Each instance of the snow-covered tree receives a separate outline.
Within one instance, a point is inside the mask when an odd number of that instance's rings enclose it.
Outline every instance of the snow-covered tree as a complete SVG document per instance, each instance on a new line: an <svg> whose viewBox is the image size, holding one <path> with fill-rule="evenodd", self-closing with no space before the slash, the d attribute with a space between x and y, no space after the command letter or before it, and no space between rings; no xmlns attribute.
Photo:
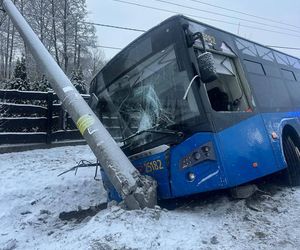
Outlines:
<svg viewBox="0 0 300 250"><path fill-rule="evenodd" d="M51 86L50 86L49 82L45 76L46 75L42 75L41 79L35 80L37 81L32 82L28 85L30 85L30 90L32 91L36 91L47 92L51 90Z"/></svg>
<svg viewBox="0 0 300 250"><path fill-rule="evenodd" d="M25 57L23 54L20 60L20 58L17 59L15 68L14 73L14 78L19 79L23 80L21 81L26 81L27 79L27 75L26 62Z"/></svg>
<svg viewBox="0 0 300 250"><path fill-rule="evenodd" d="M17 59L16 64L14 71L14 78L7 82L6 87L6 89L14 89L23 91L30 90L30 87L28 83L27 74L26 63L24 55L22 55L21 59L19 58Z"/></svg>
<svg viewBox="0 0 300 250"><path fill-rule="evenodd" d="M86 4L86 0L15 0L16 5L49 51L53 55L57 62L69 76L81 65L85 80L89 79L92 75L93 69L93 51L96 47L97 43L96 31L94 26L85 22L87 15ZM32 82L42 78L43 73L39 68L23 41L11 22L9 18L3 19L3 15L0 11L0 21L5 20L0 27L0 79L9 79L13 78L13 72L19 55L24 54L26 60L27 76Z"/></svg>
<svg viewBox="0 0 300 250"><path fill-rule="evenodd" d="M73 71L72 74L71 80L73 84L78 91L78 92L82 94L86 94L87 93L86 84L84 80L83 73L81 69L81 68L78 69Z"/></svg>

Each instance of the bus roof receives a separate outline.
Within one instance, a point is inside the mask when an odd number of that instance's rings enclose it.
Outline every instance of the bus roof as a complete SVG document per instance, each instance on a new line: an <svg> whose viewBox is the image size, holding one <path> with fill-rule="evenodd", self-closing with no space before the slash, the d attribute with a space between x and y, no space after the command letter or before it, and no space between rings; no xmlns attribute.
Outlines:
<svg viewBox="0 0 300 250"><path fill-rule="evenodd" d="M211 25L206 24L192 18L187 17L182 15L177 15L172 17L181 17L192 22L200 24L220 31L228 34L237 38L239 38L254 44L264 47L273 51L275 51L286 55L294 58L300 60L300 58L297 57L289 54L272 48L257 42L251 40L240 36L227 31L221 29ZM168 20L169 19L165 20L168 21Z"/></svg>
<svg viewBox="0 0 300 250"><path fill-rule="evenodd" d="M232 33L221 29L214 26L210 25L207 24L186 16L182 15L174 15L148 30L148 31L144 33L130 43L123 49L114 56L102 69L98 71L92 79L94 79L104 68L109 67L110 64L116 60L123 54L142 39L154 30L155 30L159 27L167 23L169 23L177 19L182 19L202 25L219 31L230 35L234 37L242 39L253 44L255 44L266 48L279 53L283 54L287 56L292 57L298 60L300 60L300 58L294 56L275 49L269 47L265 45L261 44Z"/></svg>

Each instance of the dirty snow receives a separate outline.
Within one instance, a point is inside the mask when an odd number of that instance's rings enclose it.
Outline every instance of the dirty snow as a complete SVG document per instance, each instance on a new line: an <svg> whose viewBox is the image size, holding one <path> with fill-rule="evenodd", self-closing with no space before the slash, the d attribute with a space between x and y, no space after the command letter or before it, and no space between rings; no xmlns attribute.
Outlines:
<svg viewBox="0 0 300 250"><path fill-rule="evenodd" d="M300 189L294 189L272 186L267 190L268 194L261 193L247 200L233 200L223 193L214 194L209 197L185 202L181 207L171 211L159 208L140 211L126 211L116 206L112 206L93 216L80 221L61 221L58 216L62 212L88 208L104 202L106 198L106 194L100 182L94 180L94 169L80 169L75 177L73 172L57 178L59 173L72 167L81 159L93 161L94 157L87 146L77 146L43 150L37 150L20 153L0 154L0 249L108 249L241 249L300 249Z"/></svg>

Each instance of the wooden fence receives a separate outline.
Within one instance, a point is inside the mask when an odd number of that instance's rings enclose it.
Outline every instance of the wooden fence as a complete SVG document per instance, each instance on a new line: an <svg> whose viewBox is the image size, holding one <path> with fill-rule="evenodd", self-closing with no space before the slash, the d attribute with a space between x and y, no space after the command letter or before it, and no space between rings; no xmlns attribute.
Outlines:
<svg viewBox="0 0 300 250"><path fill-rule="evenodd" d="M0 90L0 145L7 144L36 143L45 143L50 144L57 141L76 140L84 140L77 129L74 123L68 114L63 108L61 103L56 95L52 92L28 92L13 90ZM86 101L89 99L89 95L82 95Z"/></svg>

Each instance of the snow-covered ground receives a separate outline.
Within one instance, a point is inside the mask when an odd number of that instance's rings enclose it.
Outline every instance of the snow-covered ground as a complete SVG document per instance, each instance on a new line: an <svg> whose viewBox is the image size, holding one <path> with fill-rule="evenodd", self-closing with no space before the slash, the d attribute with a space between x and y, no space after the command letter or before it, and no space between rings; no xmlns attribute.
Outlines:
<svg viewBox="0 0 300 250"><path fill-rule="evenodd" d="M93 217L88 217L81 221L62 221L58 218L60 213L80 209L85 209L106 201L106 194L100 182L94 180L94 169L79 169L77 176L72 172L57 178L59 173L72 167L81 159L94 161L94 156L86 145L45 150L37 150L20 153L13 153L0 155L0 249L108 249L121 249L125 250L134 249L300 249L300 189L281 188L276 186L272 186L272 194L261 194L247 200L233 200L224 194L216 194L211 197L195 201L190 201L180 208L170 211L159 208L140 211L125 211L115 205L101 211Z"/></svg>

